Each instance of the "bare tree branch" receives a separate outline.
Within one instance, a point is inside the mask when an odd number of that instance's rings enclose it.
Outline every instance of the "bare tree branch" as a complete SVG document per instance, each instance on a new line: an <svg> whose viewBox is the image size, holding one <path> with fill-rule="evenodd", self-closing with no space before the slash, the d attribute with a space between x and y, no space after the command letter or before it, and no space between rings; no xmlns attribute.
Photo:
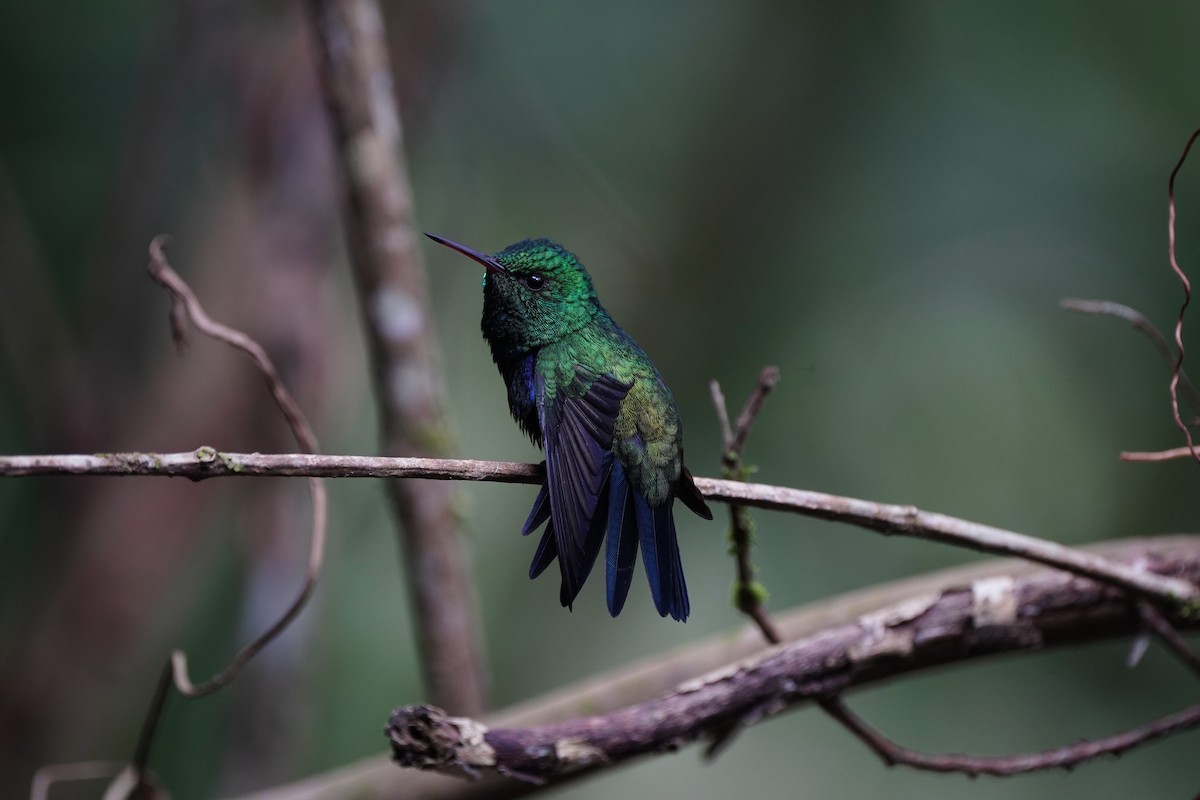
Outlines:
<svg viewBox="0 0 1200 800"><path fill-rule="evenodd" d="M376 0L310 0L308 4L320 55L321 80L339 154L345 197L345 227L370 353L385 447L388 454L438 457L444 454L448 425L444 417L437 349L429 316L425 273L412 224L413 204L404 157L400 118L395 102L382 13ZM459 534L450 485L417 490L411 483L391 481L387 486L399 519L408 577L413 594L424 676L431 698L461 713L479 713L486 704L486 678L471 574Z"/></svg>
<svg viewBox="0 0 1200 800"><path fill-rule="evenodd" d="M1066 570L1172 605L1200 600L1200 588L1187 581L1150 573L1042 539L921 509L786 487L698 477L694 482L706 498L850 524L883 533L932 540L987 553L1019 557ZM543 479L539 465L491 461L294 454L269 455L222 452L204 446L190 453L138 453L56 456L0 456L0 478L31 475L78 474L183 476L198 480L214 477L285 476L335 477L398 477L536 484Z"/></svg>
<svg viewBox="0 0 1200 800"><path fill-rule="evenodd" d="M524 729L491 726L479 721L452 717L424 706L397 709L387 729L395 758L401 765L455 771L491 770L527 781L545 782L615 764L636 756L671 751L702 738L723 734L731 724L750 725L807 701L821 701L849 689L922 669L998 653L1072 643L1137 631L1138 621L1123 591L1055 571L1038 570L1020 577L998 576L932 595L918 596L801 640L773 648L684 683L666 695L609 713ZM1199 707L1126 735L1061 752L1057 763L1046 760L1044 766L1060 766L1128 748L1150 739L1200 724ZM1200 551L1178 558L1148 558L1147 567L1157 572L1200 578ZM1178 617L1173 622L1195 625L1197 620Z"/></svg>

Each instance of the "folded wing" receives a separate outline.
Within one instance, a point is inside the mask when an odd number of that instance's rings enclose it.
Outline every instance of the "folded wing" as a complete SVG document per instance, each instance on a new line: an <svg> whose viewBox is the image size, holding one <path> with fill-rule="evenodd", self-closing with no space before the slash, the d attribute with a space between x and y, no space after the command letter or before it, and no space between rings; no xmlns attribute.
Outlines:
<svg viewBox="0 0 1200 800"><path fill-rule="evenodd" d="M559 562L561 578L560 601L570 607L591 570L603 542L605 530L603 513L596 515L603 499L606 503L613 462L612 449L613 427L622 399L632 386L607 375L593 377L579 370L571 384L558 390L553 397L547 397L541 378L535 385L543 443L546 456L546 480L523 527L523 533L527 534L549 519L530 569L531 578L539 575L556 557Z"/></svg>

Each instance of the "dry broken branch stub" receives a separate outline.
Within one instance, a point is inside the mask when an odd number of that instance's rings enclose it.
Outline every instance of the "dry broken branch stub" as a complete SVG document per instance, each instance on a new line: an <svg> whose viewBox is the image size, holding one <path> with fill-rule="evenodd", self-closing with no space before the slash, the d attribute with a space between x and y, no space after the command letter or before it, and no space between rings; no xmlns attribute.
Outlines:
<svg viewBox="0 0 1200 800"><path fill-rule="evenodd" d="M730 727L754 723L803 702L824 699L865 684L917 670L997 653L1074 643L1137 631L1139 621L1123 591L1059 571L1038 570L1021 576L996 576L929 596L918 596L801 640L778 646L683 684L664 696L610 713L524 729L490 728L480 722L450 717L424 707L397 709L387 729L396 760L405 765L455 772L494 771L526 780L549 781L642 755L673 750L703 738L724 734ZM1192 549L1153 554L1142 559L1147 569L1192 580L1200 579L1200 553ZM1196 621L1176 617L1173 624L1196 626ZM1186 722L1186 726L1200 724L1200 714Z"/></svg>

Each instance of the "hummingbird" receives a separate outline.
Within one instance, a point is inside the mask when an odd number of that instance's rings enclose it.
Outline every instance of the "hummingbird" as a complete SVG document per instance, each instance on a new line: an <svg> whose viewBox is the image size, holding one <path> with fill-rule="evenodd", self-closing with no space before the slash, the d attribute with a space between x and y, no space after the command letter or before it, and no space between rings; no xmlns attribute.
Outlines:
<svg viewBox="0 0 1200 800"><path fill-rule="evenodd" d="M685 622L691 610L677 540L672 506L676 497L699 516L711 520L712 514L683 461L683 432L674 396L649 357L601 305L587 270L574 254L550 239L526 239L490 255L432 233L427 236L484 266L482 330L507 389L509 410L519 426L545 452L545 479L521 531L525 536L546 524L528 573L534 579L557 559L561 576L560 603L570 609L606 541L607 607L614 618L625 605L640 546L654 605L661 616Z"/></svg>

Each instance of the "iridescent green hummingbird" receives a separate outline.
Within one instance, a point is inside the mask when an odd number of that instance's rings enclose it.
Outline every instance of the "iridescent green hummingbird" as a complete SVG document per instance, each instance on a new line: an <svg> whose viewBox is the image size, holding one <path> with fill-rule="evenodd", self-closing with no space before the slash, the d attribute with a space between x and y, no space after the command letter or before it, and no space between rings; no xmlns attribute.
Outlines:
<svg viewBox="0 0 1200 800"><path fill-rule="evenodd" d="M557 558L561 575L560 602L570 608L607 538L607 605L612 617L619 614L627 598L639 546L658 614L685 621L691 611L672 515L676 495L697 514L709 520L713 517L683 460L683 435L678 410L670 390L647 355L601 306L587 271L574 254L549 239L522 240L491 256L432 233L428 237L484 265L482 331L507 389L510 412L520 426L545 452L546 478L521 532L526 535L548 521L529 570L534 579Z"/></svg>

